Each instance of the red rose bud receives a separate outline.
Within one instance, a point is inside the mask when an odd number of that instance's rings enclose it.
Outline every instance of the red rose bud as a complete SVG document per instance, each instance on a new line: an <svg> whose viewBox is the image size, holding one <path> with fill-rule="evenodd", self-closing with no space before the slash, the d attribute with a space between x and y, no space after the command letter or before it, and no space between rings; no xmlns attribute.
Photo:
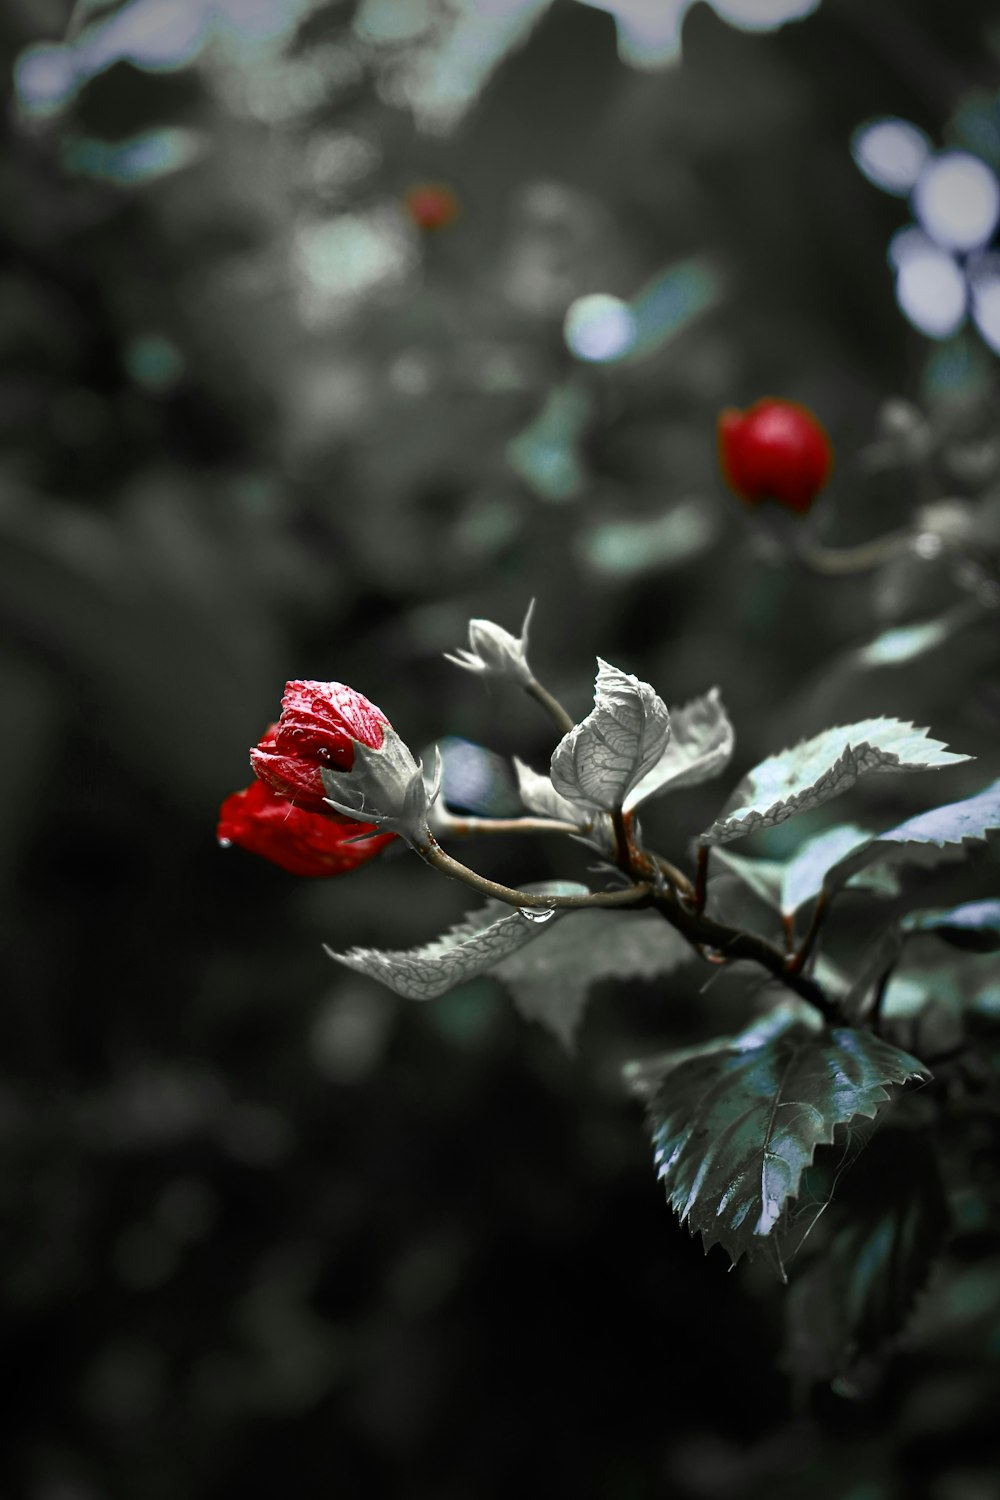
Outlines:
<svg viewBox="0 0 1000 1500"><path fill-rule="evenodd" d="M727 482L739 497L752 505L770 497L797 514L805 514L829 477L832 464L832 447L824 428L806 407L786 400L765 397L743 412L732 408L723 411L718 418L718 443L721 466Z"/></svg>
<svg viewBox="0 0 1000 1500"><path fill-rule="evenodd" d="M260 780L226 798L221 806L217 834L219 843L225 846L235 845L269 860L295 876L328 877L349 872L372 859L396 836L390 833L378 833L370 823L338 822L295 806Z"/></svg>
<svg viewBox="0 0 1000 1500"><path fill-rule="evenodd" d="M458 199L454 192L445 184L429 182L414 186L406 193L404 201L406 212L411 221L424 232L433 232L443 229L453 222L459 211Z"/></svg>
<svg viewBox="0 0 1000 1500"><path fill-rule="evenodd" d="M338 682L292 681L285 686L281 716L249 754L255 775L298 806L336 819L337 815L327 806L321 772L323 768L349 771L353 765L356 743L377 750L382 744L383 726L389 727L387 719L375 705L351 688Z"/></svg>

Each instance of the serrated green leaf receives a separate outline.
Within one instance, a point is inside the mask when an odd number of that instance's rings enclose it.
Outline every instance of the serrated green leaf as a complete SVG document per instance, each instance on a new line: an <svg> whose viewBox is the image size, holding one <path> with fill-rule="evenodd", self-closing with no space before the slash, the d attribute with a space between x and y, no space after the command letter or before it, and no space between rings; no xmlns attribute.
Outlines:
<svg viewBox="0 0 1000 1500"><path fill-rule="evenodd" d="M650 685L598 659L594 710L562 739L551 759L551 778L556 791L571 802L595 810L609 811L621 806L630 792L659 761L670 737L670 720L666 706Z"/></svg>
<svg viewBox="0 0 1000 1500"><path fill-rule="evenodd" d="M951 908L909 913L903 920L903 928L907 933L932 932L955 946L978 952L993 952L1000 949L1000 899L969 902Z"/></svg>
<svg viewBox="0 0 1000 1500"><path fill-rule="evenodd" d="M968 843L987 841L1000 831L1000 778L975 796L925 812L869 840L831 865L824 878L824 888L831 893L860 871L871 865L911 864L927 867L965 857Z"/></svg>
<svg viewBox="0 0 1000 1500"><path fill-rule="evenodd" d="M807 1381L826 1381L847 1373L859 1359L876 1352L900 1332L945 1242L948 1229L947 1203L933 1146L923 1132L888 1127L879 1129L838 1187L835 1224L810 1266L794 1278L786 1306L787 1362L792 1373Z"/></svg>
<svg viewBox="0 0 1000 1500"><path fill-rule="evenodd" d="M523 911L506 908L508 915L494 916L501 904L490 901L485 911L474 913L429 944L407 950L381 950L357 947L340 954L327 947L326 952L337 962L378 980L405 998L421 1000L433 998L461 983L490 971L516 951L539 938L548 926L567 915L563 908L541 913L535 911L529 916ZM586 894L587 887L570 882L556 882L531 887L532 891L553 895Z"/></svg>
<svg viewBox="0 0 1000 1500"><path fill-rule="evenodd" d="M757 1027L702 1055L668 1054L661 1062L665 1071L649 1102L656 1165L671 1204L708 1248L720 1242L734 1261L773 1246L772 1237L799 1191L802 1176L819 1146L832 1143L837 1128L859 1117L873 1119L890 1099L890 1086L927 1073L921 1063L868 1032L845 1028L829 1031L809 1029L790 1007L770 1030Z"/></svg>
<svg viewBox="0 0 1000 1500"><path fill-rule="evenodd" d="M571 1047L593 982L609 978L649 979L669 973L694 956L691 946L673 929L653 912L570 911L554 930L549 931L527 951L514 953L502 961L493 972L508 988L521 1015L547 1026L567 1048Z"/></svg>
<svg viewBox="0 0 1000 1500"><path fill-rule="evenodd" d="M741 881L762 900L785 917L792 917L809 901L815 898L823 887L823 879L832 862L869 841L872 834L856 825L835 825L804 843L788 861L735 855L727 845L714 845L712 861ZM899 882L891 870L873 867L859 872L849 882L852 888L864 889L883 896L899 895Z"/></svg>
<svg viewBox="0 0 1000 1500"><path fill-rule="evenodd" d="M734 729L721 702L718 688L713 688L709 693L669 712L670 737L657 763L628 794L623 807L629 811L666 792L701 783L720 773L729 764L734 748Z"/></svg>
<svg viewBox="0 0 1000 1500"><path fill-rule="evenodd" d="M703 844L725 843L755 831L775 826L793 816L814 809L849 789L863 775L880 771L914 771L945 768L971 758L946 751L942 742L931 739L912 724L888 718L879 718L830 729L762 762L741 781L719 819L700 837Z"/></svg>
<svg viewBox="0 0 1000 1500"><path fill-rule="evenodd" d="M673 1048L654 1056L630 1061L623 1066L622 1076L630 1092L649 1106L661 1091L666 1078L684 1063L696 1059L731 1053L738 1046L744 1050L761 1047L774 1038L784 1035L793 1025L819 1033L822 1023L817 1013L805 1003L789 995L788 999L776 1005L743 1030L738 1037L721 1036L683 1048Z"/></svg>
<svg viewBox="0 0 1000 1500"><path fill-rule="evenodd" d="M834 864L870 840L871 832L853 824L842 824L825 830L801 846L785 869L782 882L781 907L786 914L791 915L807 902L820 894L827 870Z"/></svg>

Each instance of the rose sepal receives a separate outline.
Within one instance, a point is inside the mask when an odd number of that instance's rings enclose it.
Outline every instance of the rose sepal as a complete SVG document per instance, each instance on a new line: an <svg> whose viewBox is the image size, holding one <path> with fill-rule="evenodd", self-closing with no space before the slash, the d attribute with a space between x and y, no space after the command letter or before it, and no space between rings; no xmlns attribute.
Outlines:
<svg viewBox="0 0 1000 1500"><path fill-rule="evenodd" d="M376 749L356 742L353 768L347 773L324 768L321 773L328 806L338 813L373 824L385 831L398 834L414 848L425 848L430 841L429 813L440 792L442 777L442 764L439 750L428 775L396 731L386 725L380 747Z"/></svg>

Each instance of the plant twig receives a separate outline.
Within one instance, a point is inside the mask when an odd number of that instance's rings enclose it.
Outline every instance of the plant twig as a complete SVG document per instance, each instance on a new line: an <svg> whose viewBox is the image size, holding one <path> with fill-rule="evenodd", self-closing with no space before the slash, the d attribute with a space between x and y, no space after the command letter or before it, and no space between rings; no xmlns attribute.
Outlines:
<svg viewBox="0 0 1000 1500"><path fill-rule="evenodd" d="M794 930L794 916L783 912L781 919L784 938L786 955L790 958L794 952L795 935Z"/></svg>
<svg viewBox="0 0 1000 1500"><path fill-rule="evenodd" d="M636 906L648 903L652 890L651 884L644 882L613 891L590 892L585 895L547 895L536 892L527 892L505 886L480 875L448 854L431 838L430 842L416 851L429 864L443 874L459 880L482 894L515 907L536 910L605 907Z"/></svg>
<svg viewBox="0 0 1000 1500"><path fill-rule="evenodd" d="M656 868L666 881L674 890L692 899L694 898L694 887L690 879L682 870L660 855L654 854L649 857Z"/></svg>
<svg viewBox="0 0 1000 1500"><path fill-rule="evenodd" d="M483 834L540 834L551 833L577 835L581 830L578 825L566 821L541 817L501 818L459 817L435 808L434 819L439 831L447 835L468 836Z"/></svg>
<svg viewBox="0 0 1000 1500"><path fill-rule="evenodd" d="M625 873L631 875L635 851L629 823L621 807L619 806L611 810L611 817L615 841L615 856L618 867Z"/></svg>
<svg viewBox="0 0 1000 1500"><path fill-rule="evenodd" d="M694 903L696 913L700 915L704 912L706 901L710 851L710 846L702 844L698 848L695 883L694 888Z"/></svg>
<svg viewBox="0 0 1000 1500"><path fill-rule="evenodd" d="M821 890L816 900L808 928L799 949L793 955L788 966L791 973L799 973L803 971L818 936L827 909L828 901L826 892Z"/></svg>
<svg viewBox="0 0 1000 1500"><path fill-rule="evenodd" d="M692 901L694 897L694 886L686 874L666 858L637 845L634 838L634 815L624 813L620 808L612 811L611 816L616 845L616 862L619 869L631 878L649 879L658 884L665 881L675 895L683 895Z"/></svg>
<svg viewBox="0 0 1000 1500"><path fill-rule="evenodd" d="M845 548L831 548L800 540L795 549L797 558L814 572L829 576L842 576L870 571L911 550L916 534L911 528L892 532L858 545Z"/></svg>
<svg viewBox="0 0 1000 1500"><path fill-rule="evenodd" d="M544 709L562 736L568 733L575 727L574 721L559 701L533 676L525 686L526 691Z"/></svg>
<svg viewBox="0 0 1000 1500"><path fill-rule="evenodd" d="M844 1018L839 1005L827 995L816 981L802 973L792 971L783 950L757 934L730 926L690 907L665 892L654 896L654 904L663 917L697 950L711 949L720 954L730 963L744 958L761 966L788 988L812 1005L829 1022L843 1023Z"/></svg>
<svg viewBox="0 0 1000 1500"><path fill-rule="evenodd" d="M897 955L886 968L880 978L874 994L868 1017L872 1030L878 1033L884 999L893 973L898 960Z"/></svg>

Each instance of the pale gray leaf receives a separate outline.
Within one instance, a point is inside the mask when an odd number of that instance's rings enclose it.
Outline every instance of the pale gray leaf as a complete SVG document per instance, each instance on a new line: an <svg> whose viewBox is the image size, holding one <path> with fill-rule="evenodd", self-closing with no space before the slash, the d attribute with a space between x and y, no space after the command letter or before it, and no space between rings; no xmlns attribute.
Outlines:
<svg viewBox="0 0 1000 1500"><path fill-rule="evenodd" d="M868 841L833 864L826 873L824 885L828 892L835 890L867 866L909 864L927 867L965 857L970 843L989 840L1000 831L1000 778L975 796L929 810Z"/></svg>
<svg viewBox="0 0 1000 1500"><path fill-rule="evenodd" d="M629 793L659 761L670 737L670 720L666 706L651 686L599 659L594 710L565 736L551 757L551 776L556 791L573 803L597 810L612 810L622 805Z"/></svg>
<svg viewBox="0 0 1000 1500"><path fill-rule="evenodd" d="M493 972L508 986L518 1010L527 1018L546 1025L567 1047L571 1047L592 984L606 978L648 979L671 972L695 953L673 928L652 912L605 911L592 909L569 912L554 930L546 930L541 941L504 959Z"/></svg>
<svg viewBox="0 0 1000 1500"><path fill-rule="evenodd" d="M535 771L515 756L514 763L521 802L530 811L540 816L574 823L584 827L589 820L581 815L580 808L558 793L549 777Z"/></svg>
<svg viewBox="0 0 1000 1500"><path fill-rule="evenodd" d="M422 1000L433 998L463 982L492 970L503 960L546 933L547 926L563 918L566 910L558 908L542 912L506 908L507 915L495 915L501 904L491 901L485 910L471 914L443 936L427 944L408 950L381 950L357 947L340 954L327 947L328 956L348 967L378 980L405 998ZM587 887L570 882L553 882L532 890L553 895L587 894Z"/></svg>
<svg viewBox="0 0 1000 1500"><path fill-rule="evenodd" d="M671 735L657 763L627 795L624 810L629 811L655 796L706 781L724 770L733 755L734 729L721 702L718 688L713 688L709 693L669 712Z"/></svg>
<svg viewBox="0 0 1000 1500"><path fill-rule="evenodd" d="M878 718L827 730L761 763L742 780L719 819L700 837L703 844L725 843L760 829L770 828L797 814L808 812L847 790L863 775L881 771L916 771L942 768L967 761L971 757L948 752L943 745L909 723L889 718Z"/></svg>

